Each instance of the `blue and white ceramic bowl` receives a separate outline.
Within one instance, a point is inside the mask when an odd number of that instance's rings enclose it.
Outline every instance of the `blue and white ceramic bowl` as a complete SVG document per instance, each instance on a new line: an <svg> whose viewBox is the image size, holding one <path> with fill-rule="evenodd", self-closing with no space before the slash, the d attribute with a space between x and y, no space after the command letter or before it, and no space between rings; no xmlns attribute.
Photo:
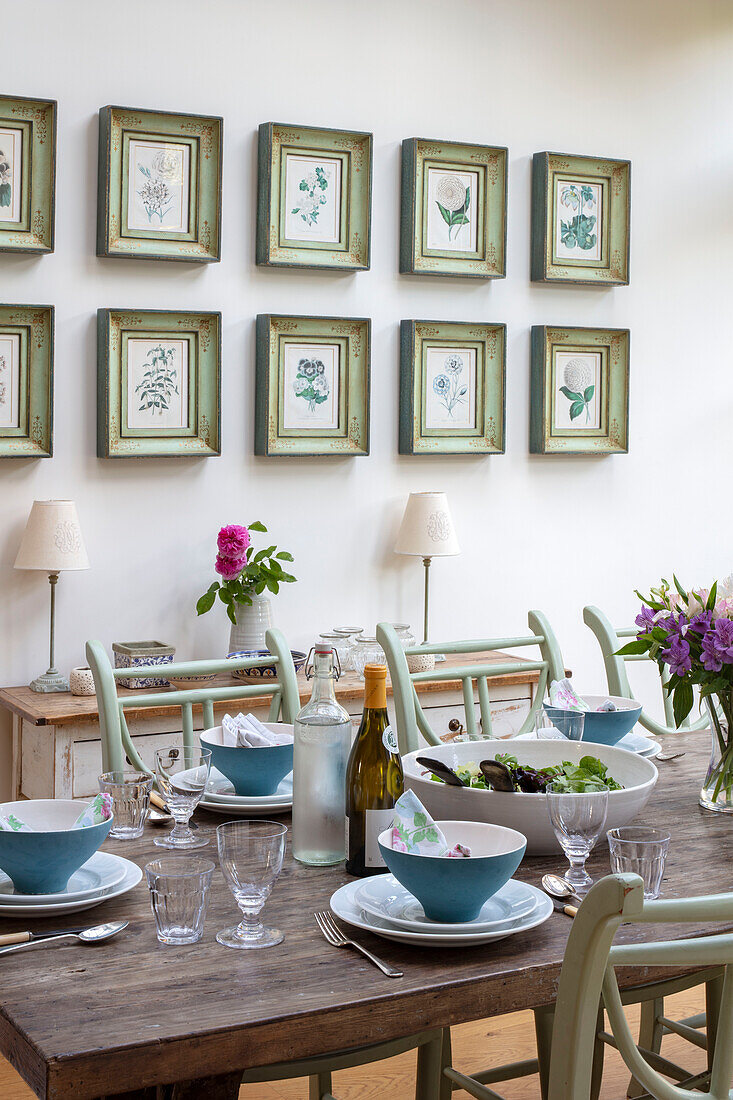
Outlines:
<svg viewBox="0 0 733 1100"><path fill-rule="evenodd" d="M271 680L276 678L277 672L276 663L249 668L232 670L233 678L249 682L260 680ZM269 649L254 649L243 651L233 651L228 654L228 659L239 658L264 658L272 655ZM307 654L300 651L291 651L296 673L300 671L305 665Z"/></svg>
<svg viewBox="0 0 733 1100"><path fill-rule="evenodd" d="M436 821L444 835L449 847L461 842L472 850L469 858L443 857L396 851L391 846L391 828L382 832L377 840L386 865L398 881L420 902L427 917L432 920L447 923L458 923L475 920L487 900L509 881L521 862L527 846L526 836L513 829L475 821Z"/></svg>
<svg viewBox="0 0 733 1100"><path fill-rule="evenodd" d="M4 803L0 807L1 815L13 814L30 826L33 831L22 832L0 831L0 868L10 877L17 892L24 894L53 894L64 890L70 877L96 852L106 838L113 823L113 817L97 825L74 829L73 825L89 803L82 801L51 799L39 799Z"/></svg>
<svg viewBox="0 0 733 1100"><path fill-rule="evenodd" d="M582 695L583 699L591 709L585 712L583 742L614 746L633 729L641 714L642 706L635 701L623 697ZM567 713L566 711L544 704L544 712L551 721ZM616 711L600 711L596 710L608 699L616 705Z"/></svg>
<svg viewBox="0 0 733 1100"><path fill-rule="evenodd" d="M222 743L222 727L218 726L202 732L200 736L201 745L212 750L212 765L232 782L237 796L266 796L275 794L282 780L293 768L293 743L264 747L229 747ZM276 732L293 734L293 725L281 723L264 723L266 728Z"/></svg>

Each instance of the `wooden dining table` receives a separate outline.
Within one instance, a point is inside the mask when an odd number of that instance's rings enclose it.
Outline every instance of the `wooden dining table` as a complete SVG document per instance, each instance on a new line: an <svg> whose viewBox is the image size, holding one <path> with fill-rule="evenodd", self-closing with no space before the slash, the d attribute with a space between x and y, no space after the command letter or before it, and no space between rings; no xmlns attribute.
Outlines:
<svg viewBox="0 0 733 1100"><path fill-rule="evenodd" d="M284 931L284 942L267 950L235 951L216 944L215 932L239 919L236 904L217 866L203 938L193 946L164 946L157 941L144 878L132 892L86 912L34 921L0 921L0 933L30 927L34 932L126 919L130 926L115 939L93 947L66 944L26 950L0 958L0 1050L39 1097L49 1100L105 1098L119 1100L233 1100L242 1070L402 1037L436 1026L446 1026L549 1004L553 1002L572 919L557 911L539 928L485 946L427 949L390 942L358 930L354 937L405 973L403 979L388 979L356 952L331 948L315 925L313 911L327 909L332 892L349 880L343 866L315 869L296 864L288 849L282 873L265 908L266 920ZM709 753L709 734L682 733L664 743L686 753L681 759L659 763L659 782L639 822L668 828L672 836L663 889L665 898L733 890L733 819L701 809L697 800ZM141 840L107 842L103 848L143 865L165 853L153 844L154 828L148 825ZM538 886L544 872L564 870L565 862L559 849L555 856L526 857L515 877ZM199 835L211 834L211 844L194 854L217 860L214 827L226 819L197 810ZM675 974L668 967L619 972L620 985L628 987ZM662 929L644 925L621 928L617 943L653 938ZM610 872L606 843L595 849L587 866L595 878ZM689 928L674 926L663 930L670 937L689 934Z"/></svg>

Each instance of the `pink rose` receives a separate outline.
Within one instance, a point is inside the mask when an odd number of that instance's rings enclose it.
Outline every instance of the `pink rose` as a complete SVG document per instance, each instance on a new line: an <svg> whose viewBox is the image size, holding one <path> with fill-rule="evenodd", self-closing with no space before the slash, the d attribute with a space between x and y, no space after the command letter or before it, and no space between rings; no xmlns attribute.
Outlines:
<svg viewBox="0 0 733 1100"><path fill-rule="evenodd" d="M215 564L215 570L226 580L232 579L238 576L240 572L244 569L247 563L246 557L235 558L226 556L218 553Z"/></svg>
<svg viewBox="0 0 733 1100"><path fill-rule="evenodd" d="M218 535L217 543L219 552L222 557L233 559L242 559L250 545L250 536L247 528L240 525L228 525L222 527Z"/></svg>

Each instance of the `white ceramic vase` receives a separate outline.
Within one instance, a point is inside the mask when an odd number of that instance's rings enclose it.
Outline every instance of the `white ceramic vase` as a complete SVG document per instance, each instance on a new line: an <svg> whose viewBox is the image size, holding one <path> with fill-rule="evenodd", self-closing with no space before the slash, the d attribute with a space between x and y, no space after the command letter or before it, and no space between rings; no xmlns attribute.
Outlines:
<svg viewBox="0 0 733 1100"><path fill-rule="evenodd" d="M252 597L252 605L240 604L235 605L235 611L237 623L231 626L228 653L258 649L266 649L265 633L272 625L271 600L264 595L256 595Z"/></svg>

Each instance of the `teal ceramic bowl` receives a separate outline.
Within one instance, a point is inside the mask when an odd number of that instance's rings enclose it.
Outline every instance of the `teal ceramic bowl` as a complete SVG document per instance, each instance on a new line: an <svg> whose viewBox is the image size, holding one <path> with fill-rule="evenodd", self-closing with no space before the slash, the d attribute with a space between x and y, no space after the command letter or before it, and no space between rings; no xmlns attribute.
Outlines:
<svg viewBox="0 0 733 1100"><path fill-rule="evenodd" d="M203 732L200 736L202 746L210 748L212 753L212 765L232 782L236 794L240 796L265 796L275 794L281 781L293 768L293 743L268 747L251 748L226 746L222 744L222 728L218 726ZM266 728L277 732L293 734L293 726L282 723L264 723Z"/></svg>
<svg viewBox="0 0 733 1100"><path fill-rule="evenodd" d="M610 746L614 746L634 728L641 714L642 706L633 700L621 697L582 695L583 699L591 709L585 713L583 741ZM544 709L550 722L568 712L545 704ZM601 712L595 709L610 699L616 706L617 710Z"/></svg>
<svg viewBox="0 0 733 1100"><path fill-rule="evenodd" d="M467 858L452 858L400 852L391 848L391 828L382 832L377 840L387 867L405 888L418 899L429 919L445 923L460 923L474 920L487 900L495 894L512 876L521 862L527 846L526 836L514 829L481 822L461 821L437 821L450 847L460 842L468 846L472 854Z"/></svg>
<svg viewBox="0 0 733 1100"><path fill-rule="evenodd" d="M40 799L5 803L0 806L0 814L12 813L29 825L33 831L25 832L0 831L0 868L10 877L17 893L25 894L52 894L64 891L70 877L96 852L106 838L113 823L113 817L97 825L75 829L71 827L89 803L82 801Z"/></svg>

